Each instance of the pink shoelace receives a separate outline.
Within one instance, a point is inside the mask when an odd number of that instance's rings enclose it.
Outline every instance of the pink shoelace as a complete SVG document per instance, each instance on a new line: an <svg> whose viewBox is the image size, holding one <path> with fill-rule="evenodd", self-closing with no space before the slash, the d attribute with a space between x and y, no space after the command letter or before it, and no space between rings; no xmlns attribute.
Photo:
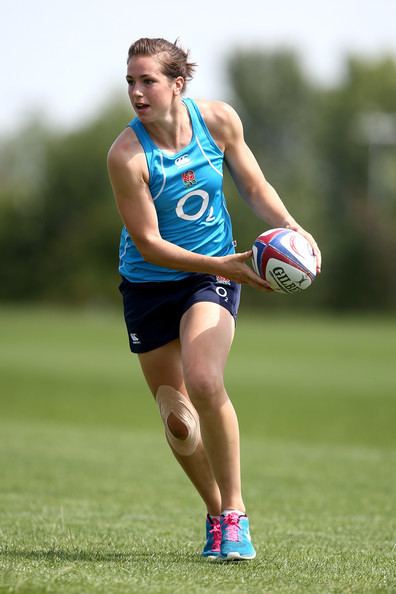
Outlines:
<svg viewBox="0 0 396 594"><path fill-rule="evenodd" d="M215 517L212 521L212 527L210 531L209 531L213 536L213 545L212 550L218 552L220 552L221 548L222 532L220 525L220 523Z"/></svg>
<svg viewBox="0 0 396 594"><path fill-rule="evenodd" d="M225 539L229 541L235 542L239 541L239 515L235 513L229 513L224 517L223 526L225 533Z"/></svg>

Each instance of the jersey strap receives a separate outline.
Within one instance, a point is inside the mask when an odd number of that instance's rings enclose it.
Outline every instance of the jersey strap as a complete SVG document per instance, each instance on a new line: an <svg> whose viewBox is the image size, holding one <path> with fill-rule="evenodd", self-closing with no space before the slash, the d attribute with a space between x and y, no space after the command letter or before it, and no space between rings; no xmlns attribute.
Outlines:
<svg viewBox="0 0 396 594"><path fill-rule="evenodd" d="M184 98L183 101L187 107L192 121L193 127L196 131L202 132L196 135L200 136L204 135L211 145L213 149L221 155L223 155L223 151L219 148L212 136L202 115L200 111L198 106L194 100L190 98Z"/></svg>

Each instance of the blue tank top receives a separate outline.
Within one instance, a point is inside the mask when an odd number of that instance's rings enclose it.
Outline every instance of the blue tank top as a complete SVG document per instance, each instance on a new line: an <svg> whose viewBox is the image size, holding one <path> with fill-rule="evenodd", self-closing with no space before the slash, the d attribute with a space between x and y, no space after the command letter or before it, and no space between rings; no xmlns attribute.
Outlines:
<svg viewBox="0 0 396 594"><path fill-rule="evenodd" d="M192 252L213 256L223 256L234 252L231 221L226 206L223 190L223 169L224 155L213 139L195 102L190 99L182 100L189 112L192 128L192 139L189 145L176 154L170 155L156 146L141 122L138 118L134 118L129 125L134 131L145 152L149 175L149 187L158 217L159 229L162 238ZM149 282L177 280L187 277L190 273L159 266L146 261L141 256L127 230L124 226L121 233L119 256L119 273L131 282Z"/></svg>

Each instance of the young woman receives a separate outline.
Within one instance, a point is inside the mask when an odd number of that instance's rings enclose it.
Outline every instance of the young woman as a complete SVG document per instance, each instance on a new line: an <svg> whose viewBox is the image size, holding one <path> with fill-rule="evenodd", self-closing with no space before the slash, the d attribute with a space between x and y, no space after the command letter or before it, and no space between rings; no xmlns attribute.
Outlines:
<svg viewBox="0 0 396 594"><path fill-rule="evenodd" d="M258 216L274 227L288 227L302 232L314 246L320 268L320 253L312 236L305 232L290 215L274 188L268 183L244 140L242 124L236 112L227 104L215 101L195 101L183 98L186 82L191 79L195 64L188 62L188 54L177 45L162 39L141 38L129 48L126 76L130 101L137 116L113 143L108 156L109 173L116 201L124 226L121 236L120 257L121 290L131 351L137 354L148 385L158 405L168 442L176 458L206 504L206 541L202 555L211 559L253 559L256 554L250 538L249 523L241 493L239 435L237 416L224 386L223 373L233 339L241 282L265 292L267 285L247 264L252 252L235 253L231 223L222 189L223 165L225 161L240 193Z"/></svg>

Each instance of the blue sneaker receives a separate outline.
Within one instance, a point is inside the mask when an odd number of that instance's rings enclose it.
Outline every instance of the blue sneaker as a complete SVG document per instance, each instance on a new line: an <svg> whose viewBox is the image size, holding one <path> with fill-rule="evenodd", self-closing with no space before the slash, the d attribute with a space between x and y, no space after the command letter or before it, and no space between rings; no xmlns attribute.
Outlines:
<svg viewBox="0 0 396 594"><path fill-rule="evenodd" d="M250 560L256 558L256 552L252 544L249 529L249 521L247 516L232 512L221 516L220 524L222 536L221 549L221 555L222 559L227 561L236 560Z"/></svg>
<svg viewBox="0 0 396 594"><path fill-rule="evenodd" d="M208 513L206 519L206 542L202 554L202 556L210 560L215 560L221 558L221 548L222 534L220 525L220 521L215 517L211 517Z"/></svg>

